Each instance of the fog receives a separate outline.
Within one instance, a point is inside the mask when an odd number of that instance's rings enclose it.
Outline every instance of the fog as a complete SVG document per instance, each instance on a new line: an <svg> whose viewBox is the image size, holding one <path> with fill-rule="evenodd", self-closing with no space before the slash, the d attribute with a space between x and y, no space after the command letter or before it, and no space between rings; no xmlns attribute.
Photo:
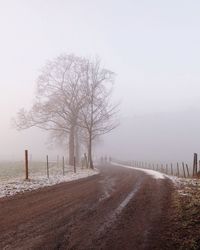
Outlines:
<svg viewBox="0 0 200 250"><path fill-rule="evenodd" d="M15 117L18 110L23 107L29 108L33 102L37 77L45 62L63 53L73 53L79 56L99 56L104 66L117 74L114 89L114 101L120 100L119 127L96 143L95 155L111 155L116 158L146 161L190 161L194 152L200 152L200 140L199 136L200 118L200 72L199 68L200 48L200 2L179 0L175 1L134 1L130 0L118 1L111 0L107 1L77 0L73 1L53 0L43 1L35 0L8 1L0 1L0 28L1 32L0 49L0 112L1 116L0 129L0 159L21 159L25 148L29 149L32 155L38 158L48 153L53 156L64 151L57 148L50 149L47 143L48 135L42 131L35 129L19 132L11 127L11 118Z"/></svg>
<svg viewBox="0 0 200 250"><path fill-rule="evenodd" d="M160 113L128 117L121 119L121 125L101 142L101 146L100 148L102 155L107 155L108 151L115 159L132 160L154 163L166 163L187 162L191 164L193 159L193 153L197 151L198 153L199 145L199 133L200 119L199 115L200 110L188 110L180 112Z"/></svg>

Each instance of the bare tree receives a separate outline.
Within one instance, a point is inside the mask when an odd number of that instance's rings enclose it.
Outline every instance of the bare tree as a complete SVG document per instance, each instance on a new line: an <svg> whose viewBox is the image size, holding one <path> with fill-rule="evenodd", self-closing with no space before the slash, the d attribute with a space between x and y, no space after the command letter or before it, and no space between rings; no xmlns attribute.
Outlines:
<svg viewBox="0 0 200 250"><path fill-rule="evenodd" d="M81 108L79 114L78 119L78 123L81 128L83 128L82 133L82 137L84 137L88 148L88 161L90 168L93 168L92 154L93 142L96 138L113 130L118 124L116 120L116 116L117 110L118 105L113 105L111 101L112 93L112 86L114 79L114 73L108 70L101 67L99 58L93 61L88 60L85 69L85 80L82 86L82 92L84 103Z"/></svg>
<svg viewBox="0 0 200 250"><path fill-rule="evenodd" d="M73 164L75 154L79 155L78 149L80 140L76 137L81 134L82 138L86 143L88 148L88 158L89 166L93 169L92 154L92 143L94 139L101 135L109 132L117 126L115 119L116 110L117 106L111 104L112 85L114 76L114 72L101 68L99 60L89 60L71 55L63 55L47 63L43 69L38 79L36 96L35 101L32 107L29 111L22 109L18 112L15 124L19 130L29 128L34 126L51 132L51 136L54 140L64 142L68 141L69 157L69 164Z"/></svg>
<svg viewBox="0 0 200 250"><path fill-rule="evenodd" d="M54 60L47 63L43 69L38 79L36 96L35 101L32 107L29 111L22 109L19 111L15 120L15 124L19 130L29 128L34 126L46 130L50 131L55 135L53 136L68 138L69 150L69 164L73 165L73 161L75 150L75 131L76 129L79 111L83 104L82 94L80 86L83 81L83 75L85 64L85 59L71 55L61 55Z"/></svg>

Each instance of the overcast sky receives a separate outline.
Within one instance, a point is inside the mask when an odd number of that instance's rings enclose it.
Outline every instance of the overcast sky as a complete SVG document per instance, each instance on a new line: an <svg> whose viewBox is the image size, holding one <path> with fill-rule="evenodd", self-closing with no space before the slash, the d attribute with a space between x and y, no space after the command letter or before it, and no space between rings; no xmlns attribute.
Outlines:
<svg viewBox="0 0 200 250"><path fill-rule="evenodd" d="M170 112L182 112L200 107L200 1L170 0L166 1L154 0L149 1L117 0L30 0L0 0L0 113L1 117L0 128L0 145L1 149L0 156L7 155L14 155L26 147L33 149L39 148L44 149L44 137L39 137L36 144L28 132L19 133L10 128L10 120L21 107L30 107L34 96L35 84L40 69L47 60L55 57L64 52L84 56L93 56L98 55L102 60L103 65L116 73L115 98L121 100L121 116L132 117L139 115Z"/></svg>

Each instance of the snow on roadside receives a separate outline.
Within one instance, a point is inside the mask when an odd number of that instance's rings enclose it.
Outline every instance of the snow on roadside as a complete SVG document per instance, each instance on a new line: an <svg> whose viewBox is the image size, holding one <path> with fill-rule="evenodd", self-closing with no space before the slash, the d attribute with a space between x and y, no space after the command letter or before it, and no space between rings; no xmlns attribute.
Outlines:
<svg viewBox="0 0 200 250"><path fill-rule="evenodd" d="M194 186L198 187L199 186L200 188L200 179L192 178L180 178L173 176L168 176L168 178L169 178L178 186Z"/></svg>
<svg viewBox="0 0 200 250"><path fill-rule="evenodd" d="M192 178L180 178L173 176L168 176L169 180L170 178L176 187L177 187L179 195L184 196L191 196L191 192L192 190L196 190L200 191L200 179Z"/></svg>
<svg viewBox="0 0 200 250"><path fill-rule="evenodd" d="M34 175L34 177L27 181L21 178L17 178L6 182L0 183L0 198L7 196L11 196L16 194L19 193L34 190L36 189L45 187L50 186L64 182L68 182L79 179L88 177L94 175L98 174L99 172L96 168L95 170L85 169L77 169L77 173L72 172L68 172L65 176L61 175L56 175L52 176L48 179L47 177Z"/></svg>
<svg viewBox="0 0 200 250"><path fill-rule="evenodd" d="M156 179L164 179L168 177L168 176L157 171L148 169L139 168L126 165L113 162L111 162L111 164L127 168L138 170L144 172L149 175Z"/></svg>
<svg viewBox="0 0 200 250"><path fill-rule="evenodd" d="M178 190L179 195L184 196L190 196L191 194L191 190L195 188L196 189L200 191L200 179L188 178L182 178L161 173L157 171L148 169L139 168L126 165L113 162L110 162L114 165L137 170L141 171L151 176L156 179L163 179L167 178L171 180Z"/></svg>

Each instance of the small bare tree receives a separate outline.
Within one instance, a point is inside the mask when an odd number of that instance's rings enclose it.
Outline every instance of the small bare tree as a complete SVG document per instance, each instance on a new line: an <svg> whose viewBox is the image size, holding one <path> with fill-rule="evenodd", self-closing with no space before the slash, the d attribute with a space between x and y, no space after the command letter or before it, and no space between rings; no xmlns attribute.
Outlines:
<svg viewBox="0 0 200 250"><path fill-rule="evenodd" d="M69 164L73 165L73 161L75 150L75 132L77 125L79 111L84 103L82 97L83 97L80 86L82 85L85 66L85 59L71 55L61 55L54 60L47 63L43 69L38 79L36 96L35 101L32 107L29 111L22 109L19 111L15 120L16 127L20 130L29 128L34 126L46 130L51 131L56 138L63 137L68 138L69 150Z"/></svg>
<svg viewBox="0 0 200 250"><path fill-rule="evenodd" d="M84 84L80 87L82 87L82 92L84 103L81 107L78 118L78 123L81 128L83 128L82 132L82 136L85 140L88 148L88 159L89 167L93 169L92 151L93 145L93 141L98 137L109 132L115 128L116 128L118 124L116 120L116 116L117 110L118 105L113 105L111 101L112 93L112 86L114 79L114 73L108 70L101 67L99 58L93 61L88 60L85 68L85 75Z"/></svg>

